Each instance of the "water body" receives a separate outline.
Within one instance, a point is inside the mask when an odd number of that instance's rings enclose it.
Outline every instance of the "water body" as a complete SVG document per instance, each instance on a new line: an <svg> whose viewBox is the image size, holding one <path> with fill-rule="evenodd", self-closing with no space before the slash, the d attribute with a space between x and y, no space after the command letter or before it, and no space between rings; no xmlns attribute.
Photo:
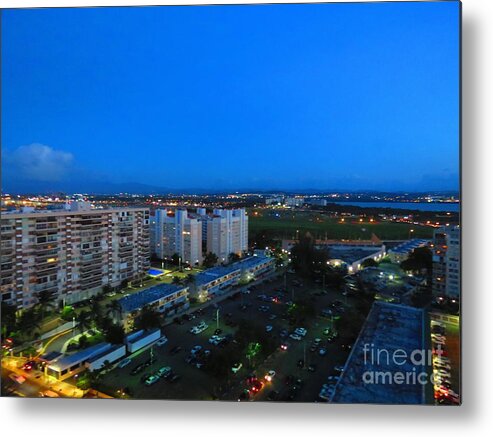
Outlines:
<svg viewBox="0 0 493 437"><path fill-rule="evenodd" d="M389 208L396 209L415 210L431 212L459 212L460 203L435 203L425 202L421 203L411 202L353 202L350 201L346 202L332 202L341 205L356 206L366 208Z"/></svg>

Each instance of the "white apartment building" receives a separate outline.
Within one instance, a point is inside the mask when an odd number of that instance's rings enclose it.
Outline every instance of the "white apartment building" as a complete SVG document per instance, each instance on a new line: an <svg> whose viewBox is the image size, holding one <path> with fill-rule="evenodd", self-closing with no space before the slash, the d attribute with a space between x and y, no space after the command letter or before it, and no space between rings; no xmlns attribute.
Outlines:
<svg viewBox="0 0 493 437"><path fill-rule="evenodd" d="M156 210L153 220L153 252L159 259L169 258L176 254L181 258L181 262L193 265L201 264L203 259L202 250L202 222L200 217L191 214L185 209L176 209L173 213L166 210Z"/></svg>
<svg viewBox="0 0 493 437"><path fill-rule="evenodd" d="M207 252L213 252L218 258L220 263L227 261L230 254L234 253L241 256L248 250L248 216L245 209L214 209L212 216L208 217L207 222Z"/></svg>
<svg viewBox="0 0 493 437"><path fill-rule="evenodd" d="M435 230L432 248L433 252L433 278L432 285L433 293L438 296L445 296L451 298L460 298L460 229L457 225L452 227L442 227Z"/></svg>
<svg viewBox="0 0 493 437"><path fill-rule="evenodd" d="M37 303L37 294L44 290L53 291L58 297L59 301L69 304L88 298L100 292L105 285L118 286L122 281L139 279L147 273L149 266L149 209L139 208L91 209L87 204L74 203L63 210L16 212L2 213L1 228L0 288L2 300L14 305L19 309L27 308Z"/></svg>

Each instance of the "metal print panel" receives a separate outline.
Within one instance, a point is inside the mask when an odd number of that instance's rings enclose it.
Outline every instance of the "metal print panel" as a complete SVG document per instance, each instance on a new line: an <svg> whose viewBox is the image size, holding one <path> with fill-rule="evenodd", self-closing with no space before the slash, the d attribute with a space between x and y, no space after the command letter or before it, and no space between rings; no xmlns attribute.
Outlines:
<svg viewBox="0 0 493 437"><path fill-rule="evenodd" d="M455 405L461 404L460 361L460 3L455 1L362 3L84 8L2 9L2 109L1 294L2 396L24 397Z"/></svg>

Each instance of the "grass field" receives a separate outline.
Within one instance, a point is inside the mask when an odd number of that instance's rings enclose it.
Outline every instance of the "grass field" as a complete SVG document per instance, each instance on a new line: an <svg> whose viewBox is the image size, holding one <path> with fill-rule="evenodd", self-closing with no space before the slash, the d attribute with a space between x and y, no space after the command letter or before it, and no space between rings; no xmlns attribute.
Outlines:
<svg viewBox="0 0 493 437"><path fill-rule="evenodd" d="M433 228L402 223L395 223L374 221L370 222L367 217L362 223L356 218L346 217L342 223L339 219L328 217L319 213L305 212L279 211L251 210L249 214L249 233L251 238L261 231L267 231L271 237L288 239L296 237L308 231L316 238L341 239L370 239L372 232L381 239L389 239L394 240L413 238L431 238L433 234Z"/></svg>

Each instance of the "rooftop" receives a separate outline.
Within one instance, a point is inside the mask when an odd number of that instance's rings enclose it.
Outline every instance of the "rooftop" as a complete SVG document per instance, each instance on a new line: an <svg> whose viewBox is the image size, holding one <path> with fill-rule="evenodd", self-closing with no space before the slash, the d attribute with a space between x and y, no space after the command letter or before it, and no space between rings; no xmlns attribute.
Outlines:
<svg viewBox="0 0 493 437"><path fill-rule="evenodd" d="M240 272L240 267L236 265L237 263L227 266L219 266L208 269L200 273L195 276L195 281L196 285L203 285L211 282L236 271Z"/></svg>
<svg viewBox="0 0 493 437"><path fill-rule="evenodd" d="M417 375L428 370L423 366L417 365L411 361L410 356L413 351L425 349L424 340L424 314L423 310L411 307L381 302L375 302L346 363L345 369L336 388L332 401L338 403L374 403L397 404L420 404L425 402L425 385L409 380L402 383L390 382L380 380L372 383L365 382L371 376L376 377L376 373L389 374L393 377L398 373L412 372ZM406 354L407 359L394 360L391 355L398 350ZM379 356L378 350L387 351ZM366 355L364 349L366 344Z"/></svg>
<svg viewBox="0 0 493 437"><path fill-rule="evenodd" d="M428 240L422 239L412 239L414 240L409 240L401 244L390 250L390 252L399 253L403 254L408 253L415 249L425 245L428 243Z"/></svg>
<svg viewBox="0 0 493 437"><path fill-rule="evenodd" d="M160 284L130 295L124 297L119 300L121 307L124 312L130 312L141 309L146 305L154 303L161 299L179 292L187 288L186 286L171 284Z"/></svg>
<svg viewBox="0 0 493 437"><path fill-rule="evenodd" d="M273 258L265 256L261 256L255 255L256 256L251 256L243 259L233 264L237 266L237 268L243 269L244 268L249 268L269 262L273 260Z"/></svg>
<svg viewBox="0 0 493 437"><path fill-rule="evenodd" d="M383 248L383 246L370 246L364 245L360 246L344 245L337 244L339 245L330 245L326 246L329 252L330 258L335 259L340 259L348 264L352 264L357 261L370 256L374 254L378 254Z"/></svg>
<svg viewBox="0 0 493 437"><path fill-rule="evenodd" d="M49 365L48 367L60 371L70 368L74 365L84 362L95 356L103 353L111 349L112 345L109 343L100 343L95 345L77 352L71 355L65 355Z"/></svg>

